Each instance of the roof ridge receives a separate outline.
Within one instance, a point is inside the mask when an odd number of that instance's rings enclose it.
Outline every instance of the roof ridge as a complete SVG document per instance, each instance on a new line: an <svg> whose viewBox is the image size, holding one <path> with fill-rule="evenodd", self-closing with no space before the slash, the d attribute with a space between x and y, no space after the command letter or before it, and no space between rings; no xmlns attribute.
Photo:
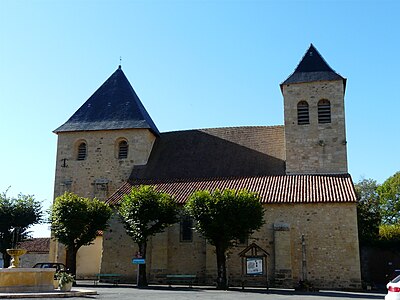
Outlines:
<svg viewBox="0 0 400 300"><path fill-rule="evenodd" d="M181 178L153 178L149 179L133 178L128 179L126 182L130 183L136 182L140 183L141 182L189 182L211 181L220 180L218 181L226 180L230 180L250 178L281 177L351 177L350 173L319 173L317 174L282 174L260 175L238 176L233 176L211 177L203 177Z"/></svg>
<svg viewBox="0 0 400 300"><path fill-rule="evenodd" d="M226 129L245 128L281 128L285 126L283 125L273 125L269 126L263 125L248 125L244 126L231 126L215 127L195 128L190 129L176 130L161 132L161 134L170 133L181 132L200 131L216 129Z"/></svg>

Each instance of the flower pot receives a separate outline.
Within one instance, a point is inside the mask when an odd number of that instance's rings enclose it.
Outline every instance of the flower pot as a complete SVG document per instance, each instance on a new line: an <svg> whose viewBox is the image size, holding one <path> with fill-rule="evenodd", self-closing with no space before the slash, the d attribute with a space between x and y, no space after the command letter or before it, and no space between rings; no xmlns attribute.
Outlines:
<svg viewBox="0 0 400 300"><path fill-rule="evenodd" d="M72 291L71 290L72 286L72 282L68 282L68 283L63 284L65 285L60 285L60 290L64 292Z"/></svg>
<svg viewBox="0 0 400 300"><path fill-rule="evenodd" d="M59 287L59 281L57 280L53 280L53 283L54 289L58 289Z"/></svg>

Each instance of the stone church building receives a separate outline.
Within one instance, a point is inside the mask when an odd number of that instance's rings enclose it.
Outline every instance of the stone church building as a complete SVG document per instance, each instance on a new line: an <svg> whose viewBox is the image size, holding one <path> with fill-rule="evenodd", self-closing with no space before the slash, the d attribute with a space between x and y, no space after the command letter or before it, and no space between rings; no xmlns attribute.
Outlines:
<svg viewBox="0 0 400 300"><path fill-rule="evenodd" d="M263 285L293 287L301 280L306 280L320 288L360 288L361 284L355 191L347 166L344 100L346 80L330 67L312 44L292 74L280 84L284 105L284 125L214 128L168 132L160 132L151 118L120 67L99 88L72 116L67 122L54 131L58 135L57 160L55 182L55 197L66 191L71 191L85 197L96 197L114 205L134 186L151 185L174 196L177 202L183 205L193 191L205 189L246 189L258 193L265 208L265 225L245 241L238 241L227 257L227 269L230 285ZM182 221L150 239L146 259L149 283L164 283L167 274L194 274L198 284L214 284L217 273L214 249L207 241L192 230L193 225L190 219L182 217ZM99 273L119 273L124 281L136 282L137 266L131 263L138 249L126 234L118 218L114 216L108 230L103 233L102 252L98 254L101 261ZM56 242L51 251L54 258Z"/></svg>

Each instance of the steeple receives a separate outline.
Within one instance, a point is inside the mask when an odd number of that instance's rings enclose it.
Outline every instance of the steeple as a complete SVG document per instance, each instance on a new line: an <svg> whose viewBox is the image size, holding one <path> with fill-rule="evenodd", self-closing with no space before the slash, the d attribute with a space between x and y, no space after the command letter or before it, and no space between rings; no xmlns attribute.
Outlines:
<svg viewBox="0 0 400 300"><path fill-rule="evenodd" d="M159 135L159 131L126 77L119 64L119 67L71 117L68 121L54 131L55 133L77 131L109 130L122 129L147 128L157 136Z"/></svg>
<svg viewBox="0 0 400 300"><path fill-rule="evenodd" d="M288 84L303 83L307 82L322 81L343 80L344 87L346 83L346 79L334 71L327 63L312 43L309 48L306 52L302 59L295 70L281 85L281 90L283 85Z"/></svg>
<svg viewBox="0 0 400 300"><path fill-rule="evenodd" d="M344 98L346 79L334 71L322 57L315 47L311 44L309 48L292 74L280 85L284 100L286 170L286 174L318 174L347 173L347 155L345 125Z"/></svg>

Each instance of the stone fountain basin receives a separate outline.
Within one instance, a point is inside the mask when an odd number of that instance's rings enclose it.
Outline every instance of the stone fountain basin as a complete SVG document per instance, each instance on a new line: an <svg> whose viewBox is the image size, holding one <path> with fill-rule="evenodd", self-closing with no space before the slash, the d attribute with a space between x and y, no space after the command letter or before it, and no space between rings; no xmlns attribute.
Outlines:
<svg viewBox="0 0 400 300"><path fill-rule="evenodd" d="M0 269L0 293L27 292L46 292L53 291L54 287L53 283L56 270L55 268L42 268L44 269L36 268L7 268L5 269Z"/></svg>

